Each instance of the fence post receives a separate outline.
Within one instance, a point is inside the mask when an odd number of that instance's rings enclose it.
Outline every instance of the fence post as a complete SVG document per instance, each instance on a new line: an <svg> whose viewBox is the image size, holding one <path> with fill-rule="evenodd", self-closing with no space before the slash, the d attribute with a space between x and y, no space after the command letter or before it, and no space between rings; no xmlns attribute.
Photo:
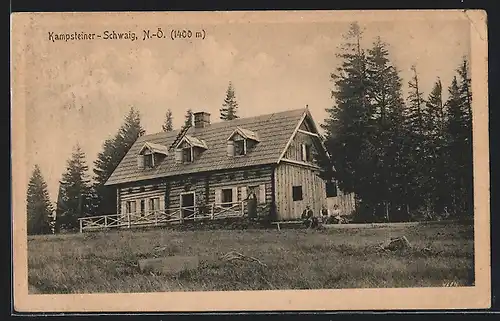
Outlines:
<svg viewBox="0 0 500 321"><path fill-rule="evenodd" d="M108 227L107 220L107 215L105 215L104 218L104 227L107 228Z"/></svg>
<svg viewBox="0 0 500 321"><path fill-rule="evenodd" d="M211 210L211 218L213 221L214 217L215 207L215 203L212 203Z"/></svg>
<svg viewBox="0 0 500 321"><path fill-rule="evenodd" d="M155 209L154 213L155 219L155 226L158 225L158 214L156 213L158 213Z"/></svg>
<svg viewBox="0 0 500 321"><path fill-rule="evenodd" d="M131 226L130 213L127 213L128 227L129 229Z"/></svg>
<svg viewBox="0 0 500 321"><path fill-rule="evenodd" d="M80 217L79 221L80 225L80 233L83 233L83 221Z"/></svg>

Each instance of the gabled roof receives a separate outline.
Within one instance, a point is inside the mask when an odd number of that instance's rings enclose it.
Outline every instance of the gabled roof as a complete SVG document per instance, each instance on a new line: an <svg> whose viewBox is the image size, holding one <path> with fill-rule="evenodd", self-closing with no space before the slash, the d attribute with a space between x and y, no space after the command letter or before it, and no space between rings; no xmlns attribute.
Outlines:
<svg viewBox="0 0 500 321"><path fill-rule="evenodd" d="M176 163L174 153L169 154L158 166L146 172L138 168L136 156L145 142L169 146L173 143L179 131L163 132L142 136L138 138L107 181L105 185L112 185L156 178L202 172L271 164L277 164L283 152L292 136L296 131L299 121L303 119L305 113L310 114L305 107L300 109L287 111L247 118L239 118L234 120L217 122L203 128L190 127L186 134L204 141L209 148L205 150L200 158L189 164L182 164ZM247 129L258 134L260 142L247 155L240 157L227 157L227 138L238 127Z"/></svg>
<svg viewBox="0 0 500 321"><path fill-rule="evenodd" d="M230 140L236 133L240 134L243 137L247 139L251 139L258 142L259 140L258 135L254 132L250 130L242 128L237 126L236 128L231 134L228 138L227 140Z"/></svg>
<svg viewBox="0 0 500 321"><path fill-rule="evenodd" d="M190 135L185 135L179 142L176 146L177 149L183 142L187 142L190 145L194 147L198 147L206 149L208 149L207 144L202 140L197 138Z"/></svg>
<svg viewBox="0 0 500 321"><path fill-rule="evenodd" d="M154 143L149 142L145 142L139 152L139 154L143 152L143 150L147 148L148 149L152 152L155 153L160 153L166 155L168 155L168 149L166 146Z"/></svg>

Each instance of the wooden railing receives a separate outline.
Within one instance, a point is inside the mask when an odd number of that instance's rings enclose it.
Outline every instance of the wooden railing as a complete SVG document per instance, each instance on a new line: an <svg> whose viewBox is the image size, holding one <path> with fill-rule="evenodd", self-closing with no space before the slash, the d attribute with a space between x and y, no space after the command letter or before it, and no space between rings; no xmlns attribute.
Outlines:
<svg viewBox="0 0 500 321"><path fill-rule="evenodd" d="M191 220L213 219L220 219L234 217L241 217L245 216L245 201L240 201L231 203L215 203L206 205L201 207L195 206L180 207L173 211L161 211L157 210L153 211L105 215L84 217L79 219L80 228L80 232L113 228L128 228L140 226L154 226L163 225L171 223L180 223Z"/></svg>

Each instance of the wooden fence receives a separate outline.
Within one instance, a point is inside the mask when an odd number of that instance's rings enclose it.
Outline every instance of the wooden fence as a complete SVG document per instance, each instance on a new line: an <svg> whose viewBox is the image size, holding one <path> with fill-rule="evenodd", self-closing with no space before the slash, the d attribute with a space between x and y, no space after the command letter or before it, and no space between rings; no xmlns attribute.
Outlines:
<svg viewBox="0 0 500 321"><path fill-rule="evenodd" d="M236 217L241 217L245 216L245 201L240 201L231 203L215 203L202 207L193 206L185 207L181 207L173 211L155 211L115 214L85 217L79 219L80 232L106 229L113 228L129 228L143 226L156 226L170 224L181 223L185 221L192 221L209 219L212 220Z"/></svg>

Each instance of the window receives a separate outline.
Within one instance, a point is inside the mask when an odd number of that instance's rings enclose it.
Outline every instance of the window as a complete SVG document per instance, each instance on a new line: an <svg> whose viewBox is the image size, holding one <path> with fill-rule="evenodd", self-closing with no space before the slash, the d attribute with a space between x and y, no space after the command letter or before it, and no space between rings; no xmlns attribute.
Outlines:
<svg viewBox="0 0 500 321"><path fill-rule="evenodd" d="M136 211L136 202L134 201L127 201L126 204L126 213L131 214L129 213L134 214Z"/></svg>
<svg viewBox="0 0 500 321"><path fill-rule="evenodd" d="M293 201L299 201L303 199L303 197L302 186L293 186L292 189L292 195Z"/></svg>
<svg viewBox="0 0 500 321"><path fill-rule="evenodd" d="M145 200L141 200L140 203L140 212L141 216L144 216L145 212Z"/></svg>
<svg viewBox="0 0 500 321"><path fill-rule="evenodd" d="M159 210L159 198L155 197L157 198L150 198L149 201L149 208L150 212L154 212Z"/></svg>
<svg viewBox="0 0 500 321"><path fill-rule="evenodd" d="M305 162L311 162L312 160L312 158L311 145L307 144L302 144L301 147L301 152L302 150L301 156L301 160Z"/></svg>
<svg viewBox="0 0 500 321"><path fill-rule="evenodd" d="M259 186L257 185L253 185L255 186L248 186L248 195L252 197L255 197L259 202Z"/></svg>
<svg viewBox="0 0 500 321"><path fill-rule="evenodd" d="M332 197L337 197L337 187L336 182L327 182L326 185L326 196L327 198Z"/></svg>
<svg viewBox="0 0 500 321"><path fill-rule="evenodd" d="M244 139L240 139L242 140L235 140L234 143L234 155L237 156L242 156L246 154L246 140Z"/></svg>
<svg viewBox="0 0 500 321"><path fill-rule="evenodd" d="M144 167L147 168L153 168L154 166L154 159L153 154L148 154L144 155Z"/></svg>
<svg viewBox="0 0 500 321"><path fill-rule="evenodd" d="M193 151L191 147L187 147L189 148L185 148L181 151L183 151L183 155L182 159L184 163L189 163L193 161Z"/></svg>
<svg viewBox="0 0 500 321"><path fill-rule="evenodd" d="M222 198L221 200L223 204L222 206L225 207L229 207L233 204L231 204L233 201L233 190L231 189L222 189L221 195L222 193Z"/></svg>

